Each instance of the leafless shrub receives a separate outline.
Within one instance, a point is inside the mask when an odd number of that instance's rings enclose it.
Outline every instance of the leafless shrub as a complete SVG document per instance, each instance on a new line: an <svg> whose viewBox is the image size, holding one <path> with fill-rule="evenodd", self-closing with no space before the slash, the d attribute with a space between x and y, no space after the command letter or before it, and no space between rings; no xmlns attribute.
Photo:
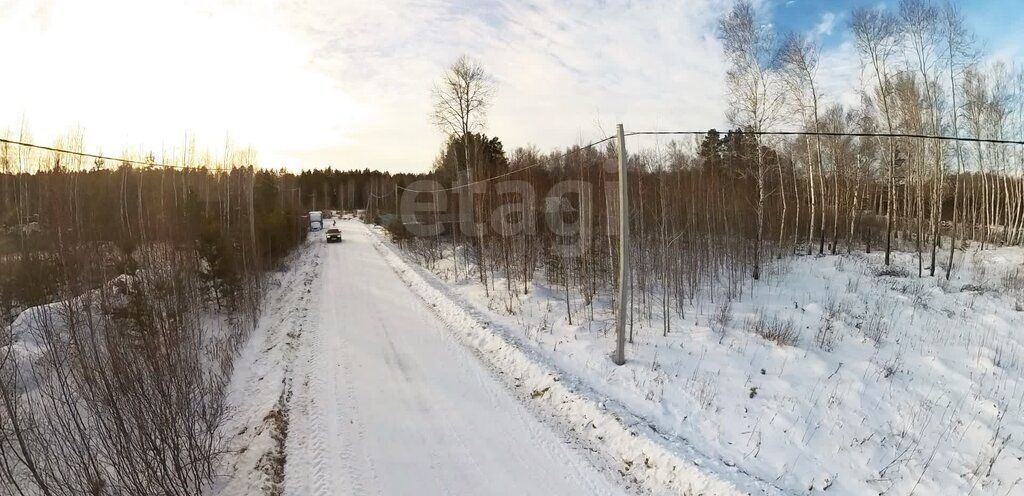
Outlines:
<svg viewBox="0 0 1024 496"><path fill-rule="evenodd" d="M723 338L733 318L731 307L731 303L727 301L718 305L714 313L711 318L711 326L715 333L719 335L720 339Z"/></svg>
<svg viewBox="0 0 1024 496"><path fill-rule="evenodd" d="M988 279L988 267L983 263L975 263L971 274L972 286L982 287L985 286ZM974 260L978 260L977 255Z"/></svg>
<svg viewBox="0 0 1024 496"><path fill-rule="evenodd" d="M795 326L791 320L777 317L766 317L760 314L747 320L747 326L749 330L767 340L775 343L781 346L796 346L799 334Z"/></svg>
<svg viewBox="0 0 1024 496"><path fill-rule="evenodd" d="M223 391L230 369L229 363L239 341L232 330L210 341L192 298L199 283L194 271L177 270L178 266L152 258L138 276L126 276L99 290L32 313L30 336L43 350L40 355L15 358L19 377L5 404L9 419L24 423L21 439L3 439L5 446L23 460L38 460L48 471L29 471L32 485L44 490L92 493L121 488L133 494L196 494L213 478L212 466L222 450L218 430L224 419Z"/></svg>
<svg viewBox="0 0 1024 496"><path fill-rule="evenodd" d="M904 267L893 265L879 267L874 270L875 276L880 277L907 278L910 275L908 270Z"/></svg>
<svg viewBox="0 0 1024 496"><path fill-rule="evenodd" d="M1004 289L1017 290L1024 289L1024 271L1019 267L1015 267L1005 271L1000 280Z"/></svg>
<svg viewBox="0 0 1024 496"><path fill-rule="evenodd" d="M915 308L928 308L928 289L923 283L918 280L914 280L904 284L894 285L894 289L907 296Z"/></svg>
<svg viewBox="0 0 1024 496"><path fill-rule="evenodd" d="M880 299L870 306L867 316L863 322L859 324L862 333L874 342L876 346L880 345L888 335L891 327L890 321L892 310L892 303L886 303Z"/></svg>
<svg viewBox="0 0 1024 496"><path fill-rule="evenodd" d="M719 387L718 375L706 372L702 372L695 370L693 375L687 380L687 388L703 410L710 410L713 406L717 397Z"/></svg>
<svg viewBox="0 0 1024 496"><path fill-rule="evenodd" d="M860 288L861 276L858 272L857 274L847 279L846 289L848 293L858 293Z"/></svg>
<svg viewBox="0 0 1024 496"><path fill-rule="evenodd" d="M981 285L975 284L966 284L961 287L960 291L963 292L972 293L983 294L989 291L989 288Z"/></svg>
<svg viewBox="0 0 1024 496"><path fill-rule="evenodd" d="M825 304L819 327L815 334L815 344L821 349L825 351L832 351L840 338L836 325L840 317L844 310L844 306L838 301L835 295L830 295Z"/></svg>
<svg viewBox="0 0 1024 496"><path fill-rule="evenodd" d="M1024 297L1024 271L1019 266L1006 271L1001 277L1000 281L1002 288L1008 292L1008 293L1017 295L1016 300L1017 305L1020 305L1021 298Z"/></svg>
<svg viewBox="0 0 1024 496"><path fill-rule="evenodd" d="M898 373L903 366L903 353L897 352L890 357L881 364L880 363L881 372L880 374L882 378L889 379Z"/></svg>
<svg viewBox="0 0 1024 496"><path fill-rule="evenodd" d="M295 204L277 192L287 178L246 168L217 174L204 171L139 170L124 166L115 170L101 168L86 173L63 170L23 178L38 185L38 205L75 205L97 218L57 213L43 230L62 233L53 243L33 247L35 255L19 259L26 273L46 278L46 284L5 284L11 280L0 277L0 285L14 290L21 306L31 306L12 327L4 326L5 341L18 340L17 346L0 346L0 494L144 494L193 495L205 491L225 444L219 429L227 416L223 394L237 353L253 328L264 283L262 274L304 239ZM78 184L95 186L95 191L119 191L114 200L88 190L77 191ZM51 265L59 269L53 276L43 270Z"/></svg>

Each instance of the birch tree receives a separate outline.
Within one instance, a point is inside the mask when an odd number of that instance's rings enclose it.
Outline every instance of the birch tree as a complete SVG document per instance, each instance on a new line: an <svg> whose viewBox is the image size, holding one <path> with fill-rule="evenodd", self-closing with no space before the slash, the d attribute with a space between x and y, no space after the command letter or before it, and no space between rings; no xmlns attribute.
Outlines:
<svg viewBox="0 0 1024 496"><path fill-rule="evenodd" d="M895 131L891 108L890 60L898 48L900 40L899 25L895 17L877 9L862 8L853 11L850 24L859 50L864 63L871 67L877 84L879 98L888 133L892 135ZM885 265L890 265L893 226L896 204L896 146L894 138L890 136L888 140L888 203L886 211L886 240Z"/></svg>
<svg viewBox="0 0 1024 496"><path fill-rule="evenodd" d="M790 93L796 97L793 101L797 103L803 115L809 115L812 130L816 133L821 132L819 104L820 97L817 78L820 49L813 41L806 37L791 33L785 38L778 55L784 80ZM817 165L819 182L823 194L824 186L822 182L822 161L823 155L820 135L814 135L815 155L814 161L809 157L807 168L810 208L810 221L808 229L807 248L807 255L812 254L816 215L816 199L813 166ZM822 208L820 227L819 254L824 252L824 208Z"/></svg>
<svg viewBox="0 0 1024 496"><path fill-rule="evenodd" d="M757 197L755 202L756 232L752 276L755 280L760 278L762 242L764 235L764 212L767 193L768 167L765 158L760 133L770 128L777 119L784 102L784 96L777 73L772 69L773 49L773 35L769 29L755 19L753 8L749 2L743 1L736 4L719 25L719 35L730 66L726 78L729 91L729 106L728 117L731 123L753 133L755 162L753 174L756 185Z"/></svg>
<svg viewBox="0 0 1024 496"><path fill-rule="evenodd" d="M927 122L926 133L934 135L942 134L942 123L936 71L940 49L939 9L926 0L901 0L899 12L913 57L913 66L921 79L926 107ZM931 142L931 158L933 162L932 198L929 216L931 237L929 275L934 276L936 268L936 258L940 235L941 209L944 187L944 143L938 139Z"/></svg>
<svg viewBox="0 0 1024 496"><path fill-rule="evenodd" d="M481 63L463 55L458 58L444 73L433 91L433 110L431 115L436 126L450 137L458 136L462 140L463 157L467 175L467 183L474 182L474 172L470 154L471 133L482 131L485 125L487 112L494 93L494 82ZM480 267L479 274L482 281L487 288L484 266L483 233L481 229L476 228L475 196L472 188L467 194L473 207L470 211L469 222L478 237L478 258Z"/></svg>
<svg viewBox="0 0 1024 496"><path fill-rule="evenodd" d="M957 79L973 57L972 49L973 41L969 32L964 25L962 14L954 5L948 2L941 12L939 29L942 40L943 60L948 78L951 107L950 115L951 119L953 136L959 139L959 108L957 100L958 88ZM958 216L960 205L960 186L961 176L964 170L962 146L960 140L954 141L957 166L957 173L954 180L954 205L952 215L952 222L950 252L946 274L947 281L951 276L958 231Z"/></svg>

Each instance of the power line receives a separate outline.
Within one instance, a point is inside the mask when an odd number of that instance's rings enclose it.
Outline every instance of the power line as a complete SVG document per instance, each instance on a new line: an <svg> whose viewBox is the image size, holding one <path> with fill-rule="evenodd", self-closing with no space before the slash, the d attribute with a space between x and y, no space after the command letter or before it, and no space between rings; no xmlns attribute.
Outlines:
<svg viewBox="0 0 1024 496"><path fill-rule="evenodd" d="M738 131L742 134L765 136L809 136L842 137L893 138L927 139L931 140L1012 145L1024 145L1024 141L967 137L959 137L906 133L835 132L791 131ZM489 178L478 180L470 183L434 190L416 190L398 186L402 190L417 193L443 192L452 191L503 178L533 168L544 165L544 161ZM635 131L626 133L624 137L637 136L655 136L678 135L706 136L709 131ZM601 144L616 138L611 136L559 155L547 160L556 161L573 154ZM728 134L728 130L719 134Z"/></svg>
<svg viewBox="0 0 1024 496"><path fill-rule="evenodd" d="M1024 141L965 137L957 137L936 135L893 133L842 132L784 131L735 131L740 134L759 135L794 136L857 137L907 138L947 141L957 141L975 143L982 143L1012 145L1024 145ZM625 136L651 136L674 135L707 135L709 131L640 131L626 133ZM728 134L728 130L719 134Z"/></svg>
<svg viewBox="0 0 1024 496"><path fill-rule="evenodd" d="M906 133L831 132L795 131L738 131L743 134L762 136L810 136L843 137L896 138L926 139L931 140L1010 145L1024 145L1024 141L968 137L959 137ZM156 167L178 169L190 169L187 166L141 161L64 149L1 138L0 143L8 144L47 151L146 167ZM401 186L397 188L407 191L420 193L452 191L495 180L543 165L542 161L537 163L496 176L452 187L434 190L412 190ZM661 136L676 135L705 136L709 131L636 131L625 133L625 137L636 136ZM611 136L558 155L547 160L555 161L612 140L616 136ZM728 130L720 134L728 134Z"/></svg>
<svg viewBox="0 0 1024 496"><path fill-rule="evenodd" d="M63 149L41 145L0 138L0 143L9 144L59 153L85 157L114 162L149 167L155 167L179 169L187 169L190 167L184 166L158 163L154 162L145 162L116 157L112 157L101 155L82 152Z"/></svg>

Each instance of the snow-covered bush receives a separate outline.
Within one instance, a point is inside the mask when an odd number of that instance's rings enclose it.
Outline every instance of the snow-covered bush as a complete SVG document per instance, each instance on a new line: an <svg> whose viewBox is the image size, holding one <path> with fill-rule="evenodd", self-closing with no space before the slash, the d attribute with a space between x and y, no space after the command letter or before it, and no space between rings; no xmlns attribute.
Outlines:
<svg viewBox="0 0 1024 496"><path fill-rule="evenodd" d="M796 346L799 337L799 333L792 320L775 316L767 316L763 315L763 311L759 311L757 315L747 320L746 326L750 331L759 336L780 346Z"/></svg>

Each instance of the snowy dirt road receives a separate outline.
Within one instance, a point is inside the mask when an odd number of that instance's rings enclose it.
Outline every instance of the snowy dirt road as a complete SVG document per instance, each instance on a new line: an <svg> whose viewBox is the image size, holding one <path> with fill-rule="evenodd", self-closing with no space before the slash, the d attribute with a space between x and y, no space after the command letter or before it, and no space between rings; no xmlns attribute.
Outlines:
<svg viewBox="0 0 1024 496"><path fill-rule="evenodd" d="M410 291L375 249L365 228L353 222L338 222L344 237L343 243L319 246L319 280L313 283L307 325L300 340L292 373L289 430L286 446L284 489L285 495L343 494L426 495L430 494L591 495L623 493L614 480L590 465L583 455L548 426L538 421L469 351L456 341L423 301Z"/></svg>

